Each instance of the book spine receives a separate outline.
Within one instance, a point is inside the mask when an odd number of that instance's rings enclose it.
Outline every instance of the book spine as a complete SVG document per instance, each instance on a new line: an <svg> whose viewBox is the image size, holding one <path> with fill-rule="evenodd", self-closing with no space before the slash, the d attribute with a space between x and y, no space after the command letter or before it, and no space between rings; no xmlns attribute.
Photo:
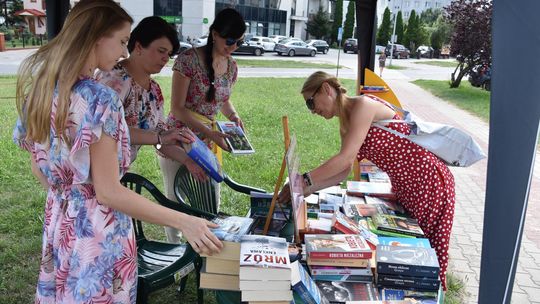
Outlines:
<svg viewBox="0 0 540 304"><path fill-rule="evenodd" d="M433 279L423 279L411 277L398 277L382 275L377 275L377 283L380 287L401 288L407 289L410 288L427 291L436 291L439 289L440 281Z"/></svg>
<svg viewBox="0 0 540 304"><path fill-rule="evenodd" d="M305 304L318 304L312 296L308 289L302 282L298 282L298 283L292 286L293 289L299 297L303 300Z"/></svg>
<svg viewBox="0 0 540 304"><path fill-rule="evenodd" d="M351 282L373 283L373 275L313 275L313 279L317 281L334 281Z"/></svg>
<svg viewBox="0 0 540 304"><path fill-rule="evenodd" d="M309 252L309 256L313 259L369 259L373 256L371 251L366 251L368 252Z"/></svg>
<svg viewBox="0 0 540 304"><path fill-rule="evenodd" d="M339 222L339 220L336 220L335 225L334 223L334 228L344 234L359 234L359 231L355 231L351 229L350 229L346 226Z"/></svg>
<svg viewBox="0 0 540 304"><path fill-rule="evenodd" d="M352 268L346 270L340 269L313 269L312 267L311 271L313 275L327 276L331 276L336 275L336 276L343 275L354 275L367 276L372 275L372 271L370 269L364 268Z"/></svg>
<svg viewBox="0 0 540 304"><path fill-rule="evenodd" d="M410 265L393 263L381 262L379 261L377 264L377 272L383 274L390 274L408 276L416 277L437 278L439 277L439 267L434 267L415 265Z"/></svg>
<svg viewBox="0 0 540 304"><path fill-rule="evenodd" d="M424 237L424 235L416 232L405 230L388 227L380 226L378 226L377 229L381 231L383 231L395 233L400 234L417 237Z"/></svg>
<svg viewBox="0 0 540 304"><path fill-rule="evenodd" d="M215 171L211 165L202 157L194 150L190 150L192 151L188 152L188 156L189 156L199 165L217 182L221 182L223 181L223 177L219 175L219 173Z"/></svg>

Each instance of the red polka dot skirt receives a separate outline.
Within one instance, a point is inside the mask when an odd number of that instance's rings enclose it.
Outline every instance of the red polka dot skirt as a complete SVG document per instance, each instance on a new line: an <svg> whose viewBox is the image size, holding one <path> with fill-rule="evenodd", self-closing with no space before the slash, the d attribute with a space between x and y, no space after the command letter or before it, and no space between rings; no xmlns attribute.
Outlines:
<svg viewBox="0 0 540 304"><path fill-rule="evenodd" d="M448 168L442 161L429 151L405 139L376 127L371 127L366 138L357 155L359 160L368 159L389 175L392 184L393 190L397 195L399 201L404 207L418 222L437 254L440 267L440 277L444 290L446 290L446 283L445 276L448 264L448 254L450 235L453 222L455 199L455 186L453 176ZM402 123L390 123L388 127L404 134L410 134L409 125ZM401 119L396 115L395 119Z"/></svg>

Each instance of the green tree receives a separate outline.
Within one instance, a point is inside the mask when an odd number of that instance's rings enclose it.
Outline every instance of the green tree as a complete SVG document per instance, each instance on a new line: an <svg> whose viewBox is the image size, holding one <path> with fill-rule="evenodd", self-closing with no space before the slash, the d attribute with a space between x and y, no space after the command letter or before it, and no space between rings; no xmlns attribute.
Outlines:
<svg viewBox="0 0 540 304"><path fill-rule="evenodd" d="M344 24L343 39L352 38L353 36L354 25L355 15L355 1L349 1L348 7L347 9L346 18Z"/></svg>
<svg viewBox="0 0 540 304"><path fill-rule="evenodd" d="M306 29L309 34L313 36L317 39L323 39L329 35L330 29L330 25L329 21L328 14L321 9L323 8L319 8L318 12L314 15L312 19L307 22L307 29Z"/></svg>
<svg viewBox="0 0 540 304"><path fill-rule="evenodd" d="M24 18L21 16L17 16L13 15L13 13L24 9L22 0L14 0L12 1L8 1L7 4L7 9L10 13L6 15L6 24L13 25L16 23L20 23L24 22Z"/></svg>
<svg viewBox="0 0 540 304"><path fill-rule="evenodd" d="M331 36L332 43L333 42L337 42L338 32L338 28L342 27L343 19L342 17L343 13L343 0L336 0L336 3L334 15L334 21L332 25Z"/></svg>
<svg viewBox="0 0 540 304"><path fill-rule="evenodd" d="M378 28L376 41L377 40L377 45L383 45L383 46L387 45L390 40L391 34L391 25L390 16L391 14L389 8L387 7L384 12L383 15L383 19L380 27Z"/></svg>
<svg viewBox="0 0 540 304"><path fill-rule="evenodd" d="M451 26L445 19L443 15L440 15L436 21L433 26L433 30L430 36L430 42L431 46L436 50L441 50L442 46L450 42Z"/></svg>
<svg viewBox="0 0 540 304"><path fill-rule="evenodd" d="M399 11L397 16L396 25L396 29L395 33L397 37L397 38L396 42L399 44L403 44L404 38L404 26L403 22L402 13L403 12Z"/></svg>
<svg viewBox="0 0 540 304"><path fill-rule="evenodd" d="M432 26L442 14L442 10L440 9L433 9L429 8L421 13L420 16L420 21L428 26Z"/></svg>
<svg viewBox="0 0 540 304"><path fill-rule="evenodd" d="M405 34L404 45L412 52L410 53L414 55L416 48L420 45L419 42L421 43L421 35L419 18L414 10L412 10L410 16L408 20L407 29Z"/></svg>

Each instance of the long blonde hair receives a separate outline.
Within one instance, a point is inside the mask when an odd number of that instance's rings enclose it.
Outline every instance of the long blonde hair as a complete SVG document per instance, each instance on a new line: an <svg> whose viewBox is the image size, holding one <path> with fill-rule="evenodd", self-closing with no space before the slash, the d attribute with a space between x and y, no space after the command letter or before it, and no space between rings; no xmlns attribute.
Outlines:
<svg viewBox="0 0 540 304"><path fill-rule="evenodd" d="M308 77L304 83L303 88L302 86L301 94L308 92L314 92L321 87L323 83L327 83L333 88L334 88L337 94L336 99L337 108L337 112L340 123L340 133L343 138L348 129L350 124L350 117L349 113L351 104L350 100L346 94L347 90L342 85L337 78L325 72L321 71L317 71Z"/></svg>
<svg viewBox="0 0 540 304"><path fill-rule="evenodd" d="M62 29L55 38L24 60L19 70L16 93L16 101L18 113L27 132L27 139L40 143L44 143L49 141L52 120L51 115L53 95L56 85L58 92L58 100L54 126L58 135L63 136L69 114L71 88L78 81L79 75L97 42L101 38L119 29L127 22L132 23L133 19L118 4L111 0L81 0L69 13Z"/></svg>

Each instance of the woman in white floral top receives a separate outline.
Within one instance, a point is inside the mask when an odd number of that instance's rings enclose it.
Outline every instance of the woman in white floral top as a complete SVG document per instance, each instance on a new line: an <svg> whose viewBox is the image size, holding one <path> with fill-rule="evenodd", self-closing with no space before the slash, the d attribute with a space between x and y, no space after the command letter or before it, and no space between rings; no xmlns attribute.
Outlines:
<svg viewBox="0 0 540 304"><path fill-rule="evenodd" d="M185 165L194 176L202 181L208 177L201 168L190 159L181 147L180 142L193 142L193 135L187 128L167 130L163 112L164 100L159 84L151 78L152 74L159 73L167 63L171 55L176 53L179 48L179 42L177 36L177 32L160 17L154 16L145 18L132 31L128 45L130 57L120 62L109 72L100 71L97 75L98 80L114 89L119 95L124 107L126 121L129 128L131 140L131 163L135 160L141 145L154 145L163 155Z"/></svg>

